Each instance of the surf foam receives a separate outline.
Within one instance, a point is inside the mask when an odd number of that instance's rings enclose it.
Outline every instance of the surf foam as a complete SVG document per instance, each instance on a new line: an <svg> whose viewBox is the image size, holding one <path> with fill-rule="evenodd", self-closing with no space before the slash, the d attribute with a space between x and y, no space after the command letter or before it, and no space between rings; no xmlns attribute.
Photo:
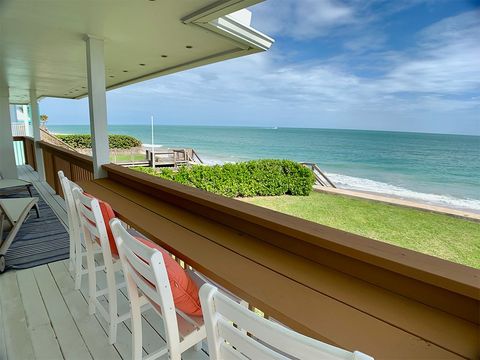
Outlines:
<svg viewBox="0 0 480 360"><path fill-rule="evenodd" d="M452 208L470 210L476 212L480 212L480 200L472 199L463 199L454 197L447 195L431 194L418 192L386 183L367 179L332 173L328 173L329 178L340 188L364 191L379 194L388 195L403 199L415 200L420 202Z"/></svg>

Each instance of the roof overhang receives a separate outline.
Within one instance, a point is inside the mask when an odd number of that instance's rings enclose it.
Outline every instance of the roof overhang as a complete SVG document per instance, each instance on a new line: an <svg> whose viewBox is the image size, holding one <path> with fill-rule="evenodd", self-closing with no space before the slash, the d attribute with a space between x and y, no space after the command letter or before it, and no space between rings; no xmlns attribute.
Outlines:
<svg viewBox="0 0 480 360"><path fill-rule="evenodd" d="M36 0L5 0L0 3L0 77L4 77L10 91L10 102L20 104L29 103L29 89L34 88L38 97L82 98L88 94L86 71L85 35L105 39L106 89L111 89L208 64L267 50L274 40L250 27L251 14L246 8L264 0L225 0L219 1L197 0L193 1L161 0L154 1L108 0L85 1L79 0L41 2Z"/></svg>

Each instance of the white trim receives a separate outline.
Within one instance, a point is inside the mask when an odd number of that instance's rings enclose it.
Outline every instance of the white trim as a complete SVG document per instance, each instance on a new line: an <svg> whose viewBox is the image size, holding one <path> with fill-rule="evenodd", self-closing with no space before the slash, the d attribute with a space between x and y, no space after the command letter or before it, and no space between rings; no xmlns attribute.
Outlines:
<svg viewBox="0 0 480 360"><path fill-rule="evenodd" d="M268 50L274 42L275 40L249 26L242 24L229 15L222 17L205 24L199 24L200 26L219 33L243 44L263 50Z"/></svg>
<svg viewBox="0 0 480 360"><path fill-rule="evenodd" d="M87 35L86 38L87 72L90 123L90 128L92 140L92 149L94 177L96 179L106 177L106 173L102 168L102 164L109 164L109 150L107 120L106 90L105 73L104 50L104 43L102 39Z"/></svg>
<svg viewBox="0 0 480 360"><path fill-rule="evenodd" d="M37 101L36 90L32 88L29 93L30 101L32 128L33 135L35 147L35 156L37 168L36 170L38 173L41 180L43 181L46 179L45 175L43 155L43 151L37 142L41 141L40 128L40 119L39 106Z"/></svg>
<svg viewBox="0 0 480 360"><path fill-rule="evenodd" d="M11 115L9 100L9 89L7 85L0 83L0 155L0 175L6 178L17 178L18 176L17 168L15 158L14 147L12 138Z"/></svg>

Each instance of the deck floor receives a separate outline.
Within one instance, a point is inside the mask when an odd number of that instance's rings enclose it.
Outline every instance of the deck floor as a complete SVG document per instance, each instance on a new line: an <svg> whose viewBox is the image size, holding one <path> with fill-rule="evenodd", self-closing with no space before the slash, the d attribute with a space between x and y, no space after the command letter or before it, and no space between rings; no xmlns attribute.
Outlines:
<svg viewBox="0 0 480 360"><path fill-rule="evenodd" d="M86 277L82 282L82 288L78 291L74 289L73 278L68 269L68 260L53 263L25 270L9 271L0 276L0 359L14 360L43 359L131 359L131 329L130 322L126 321L119 326L116 345L109 345L107 336L108 326L100 315L89 316L87 298L88 294ZM39 193L54 211L62 223L67 227L67 216L63 199L59 196L44 182L39 180L37 173L27 166L19 166L19 174L21 178L31 181ZM162 321L152 309L143 313L144 356L158 349L165 343ZM190 349L181 356L184 360L208 359L206 350L196 351ZM126 290L119 290L119 313L127 312L129 307ZM104 276L100 275L99 282L105 281Z"/></svg>

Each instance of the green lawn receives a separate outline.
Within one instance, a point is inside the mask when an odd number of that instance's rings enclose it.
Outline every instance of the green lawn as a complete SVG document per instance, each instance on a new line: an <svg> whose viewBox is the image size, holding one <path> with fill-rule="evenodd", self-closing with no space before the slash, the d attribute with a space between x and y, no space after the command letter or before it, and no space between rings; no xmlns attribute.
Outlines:
<svg viewBox="0 0 480 360"><path fill-rule="evenodd" d="M360 199L356 199L344 196L319 193L314 193L306 197L283 196L269 197L243 198L244 201L336 228L393 244L470 266L480 268L480 223L437 214Z"/></svg>
<svg viewBox="0 0 480 360"><path fill-rule="evenodd" d="M112 152L110 155L110 161L123 162L128 162L132 161L132 155L130 154L119 154L115 156ZM145 154L137 153L138 154L133 154L133 160L136 161L144 161L147 159L146 158Z"/></svg>

